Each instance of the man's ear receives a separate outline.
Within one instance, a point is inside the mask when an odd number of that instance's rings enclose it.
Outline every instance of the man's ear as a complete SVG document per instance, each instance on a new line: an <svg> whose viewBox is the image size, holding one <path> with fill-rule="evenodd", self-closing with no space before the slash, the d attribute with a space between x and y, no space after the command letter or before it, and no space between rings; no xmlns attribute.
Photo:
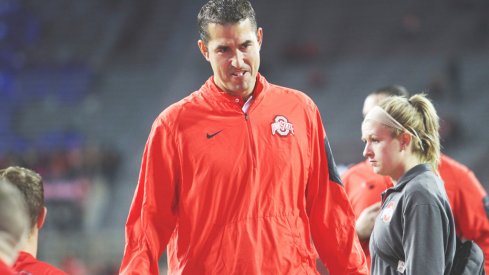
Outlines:
<svg viewBox="0 0 489 275"><path fill-rule="evenodd" d="M43 207L39 214L36 225L37 228L40 229L43 227L47 214L47 208L45 207Z"/></svg>
<svg viewBox="0 0 489 275"><path fill-rule="evenodd" d="M198 46L200 50L200 51L206 60L209 61L209 52L207 47L204 41L202 40L198 40Z"/></svg>
<svg viewBox="0 0 489 275"><path fill-rule="evenodd" d="M257 29L257 39L259 47L260 50L262 45L263 39L263 30L261 27Z"/></svg>

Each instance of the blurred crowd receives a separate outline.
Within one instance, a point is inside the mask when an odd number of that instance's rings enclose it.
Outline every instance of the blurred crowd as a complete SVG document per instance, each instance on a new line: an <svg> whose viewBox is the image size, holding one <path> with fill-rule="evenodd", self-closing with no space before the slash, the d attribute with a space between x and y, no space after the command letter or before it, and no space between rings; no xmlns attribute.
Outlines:
<svg viewBox="0 0 489 275"><path fill-rule="evenodd" d="M38 172L43 178L45 182L45 199L52 213L46 227L57 230L91 230L99 228L104 214L103 209L98 209L97 205L104 203L98 200L106 200L107 189L111 188L115 181L115 177L120 166L121 160L119 152L112 147L104 146L89 145L69 148L60 148L45 151L34 149L24 152L8 152L0 155L0 167L6 167L14 165L28 167Z"/></svg>

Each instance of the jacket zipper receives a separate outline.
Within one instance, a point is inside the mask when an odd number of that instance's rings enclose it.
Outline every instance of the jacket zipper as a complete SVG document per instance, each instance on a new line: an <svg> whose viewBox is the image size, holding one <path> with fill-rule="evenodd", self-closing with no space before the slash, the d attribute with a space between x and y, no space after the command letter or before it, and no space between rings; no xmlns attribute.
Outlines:
<svg viewBox="0 0 489 275"><path fill-rule="evenodd" d="M256 169L257 166L256 161L256 148L254 140L253 135L251 124L248 113L244 113L245 120L247 125L248 133L249 138L252 149L251 150L253 165L252 169Z"/></svg>

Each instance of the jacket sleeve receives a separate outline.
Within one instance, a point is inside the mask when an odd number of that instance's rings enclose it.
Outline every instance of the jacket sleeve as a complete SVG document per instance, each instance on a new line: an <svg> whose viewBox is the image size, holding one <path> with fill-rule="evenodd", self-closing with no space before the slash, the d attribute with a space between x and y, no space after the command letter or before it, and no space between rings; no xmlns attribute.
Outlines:
<svg viewBox="0 0 489 275"><path fill-rule="evenodd" d="M306 197L307 211L309 216L312 238L316 249L321 259L329 270L331 275L360 274L368 274L368 269L365 256L355 231L355 216L343 187L335 166L331 151L319 113L316 108L316 115L311 130L312 152L311 150L312 164L309 171L309 178Z"/></svg>
<svg viewBox="0 0 489 275"><path fill-rule="evenodd" d="M452 209L456 222L458 235L465 239L472 240L476 242L481 248L484 253L485 259L485 270L489 275L489 198L486 192L472 171L467 169L464 173L459 173L456 184L458 191L455 195Z"/></svg>
<svg viewBox="0 0 489 275"><path fill-rule="evenodd" d="M158 261L163 253L176 225L176 208L177 202L176 197L176 180L177 176L175 166L176 147L169 129L160 120L156 120L153 126L144 150L138 183L130 209L125 228L125 248L119 274L158 274Z"/></svg>
<svg viewBox="0 0 489 275"><path fill-rule="evenodd" d="M363 183L358 180L359 176L355 177L354 173L357 166L353 166L347 171L342 175L342 181L343 185L351 206L355 215L355 222L365 208L365 204L372 202L372 194L366 194L363 192L360 197L357 190L354 189ZM369 243L370 237L365 240L360 240L361 245L367 261L370 259L369 247ZM380 193L377 197L377 201L380 201ZM369 196L369 198L366 197Z"/></svg>

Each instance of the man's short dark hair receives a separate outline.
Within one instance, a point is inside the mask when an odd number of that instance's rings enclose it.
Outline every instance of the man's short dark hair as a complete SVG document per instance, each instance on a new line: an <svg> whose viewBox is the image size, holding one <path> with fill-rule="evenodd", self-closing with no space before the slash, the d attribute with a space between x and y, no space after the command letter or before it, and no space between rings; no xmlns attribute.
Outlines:
<svg viewBox="0 0 489 275"><path fill-rule="evenodd" d="M257 25L255 12L250 2L246 0L210 0L202 7L197 17L198 26L201 39L207 44L209 40L208 25L212 23L223 25L230 24L235 24L243 20L248 19L250 20L255 29L257 29Z"/></svg>
<svg viewBox="0 0 489 275"><path fill-rule="evenodd" d="M409 93L405 87L400 85L389 85L377 89L370 94L374 94L377 95L396 96L400 96L408 98L409 97Z"/></svg>
<svg viewBox="0 0 489 275"><path fill-rule="evenodd" d="M16 166L12 166L5 169L0 169L0 178L4 178L18 188L21 192L25 199L26 204L29 216L30 223L31 229L35 226L40 213L44 206L44 193L42 177L37 173L33 171L26 168Z"/></svg>

